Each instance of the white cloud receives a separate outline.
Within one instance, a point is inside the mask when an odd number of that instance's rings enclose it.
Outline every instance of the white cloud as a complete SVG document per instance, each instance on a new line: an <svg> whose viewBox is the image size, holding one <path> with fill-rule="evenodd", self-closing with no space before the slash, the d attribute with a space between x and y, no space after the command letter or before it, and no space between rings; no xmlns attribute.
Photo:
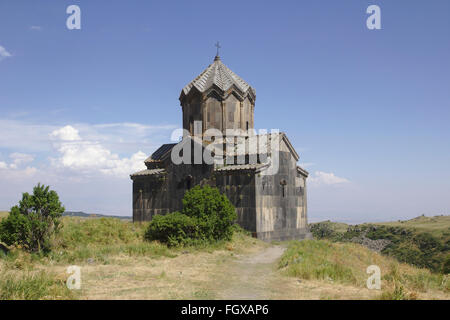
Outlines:
<svg viewBox="0 0 450 320"><path fill-rule="evenodd" d="M19 169L23 166L21 165L32 162L34 159L33 155L28 154L15 152L15 153L10 154L9 156L12 160L11 164L10 162L9 164L3 161L0 162L0 169L10 169L14 170Z"/></svg>
<svg viewBox="0 0 450 320"><path fill-rule="evenodd" d="M135 171L145 169L144 162L146 154L141 151L136 152L129 158L122 158L117 154L112 152L97 141L83 140L80 136L78 130L71 126L66 126L52 132L50 136L59 140L55 142L55 147L59 153L59 157L52 159L52 164L58 168L66 168L86 174L91 175L97 173L101 173L121 177L126 177Z"/></svg>
<svg viewBox="0 0 450 320"><path fill-rule="evenodd" d="M81 140L78 130L69 125L66 126L61 128L53 131L50 136L58 140L65 141L77 141Z"/></svg>
<svg viewBox="0 0 450 320"><path fill-rule="evenodd" d="M146 169L145 168L144 162L147 156L144 152L138 151L129 158L114 159L112 167L101 169L103 173L120 177L129 177L130 174L140 170Z"/></svg>
<svg viewBox="0 0 450 320"><path fill-rule="evenodd" d="M4 59L13 56L2 46L0 46L0 61Z"/></svg>
<svg viewBox="0 0 450 320"><path fill-rule="evenodd" d="M21 150L27 153L14 152L10 156L11 162L4 165L11 169L19 169L25 164L35 160L30 154L41 155L40 159L51 159L48 164L39 159L38 166L39 170L51 171L67 178L81 179L85 177L95 177L108 176L128 178L131 173L145 168L143 162L148 155L163 143L169 140L171 131L176 125L159 125L155 126L136 123L76 124L61 126L31 123L19 120L0 120L0 150ZM55 170L63 169L65 172Z"/></svg>
<svg viewBox="0 0 450 320"><path fill-rule="evenodd" d="M311 176L309 180L312 185L315 186L327 185L327 186L331 185L335 185L349 183L350 181L344 178L336 176L334 173L328 173L320 171L316 171L312 177Z"/></svg>
<svg viewBox="0 0 450 320"><path fill-rule="evenodd" d="M13 164L17 166L22 164L31 162L34 160L34 156L33 156L29 154L15 152L9 155L10 158L13 159Z"/></svg>
<svg viewBox="0 0 450 320"><path fill-rule="evenodd" d="M42 29L42 27L40 26L32 26L31 25L30 30L37 31L41 31Z"/></svg>
<svg viewBox="0 0 450 320"><path fill-rule="evenodd" d="M125 215L131 215L132 194L130 174L145 168L143 160L159 146L170 141L170 134L175 125L150 125L135 123L110 123L102 124L70 123L70 126L31 122L24 119L10 119L0 118L0 177L8 183L0 184L0 210L6 210L18 202L22 192L29 191L39 182L49 186L57 191L67 210L80 210L91 212Z"/></svg>
<svg viewBox="0 0 450 320"><path fill-rule="evenodd" d="M37 170L37 168L33 167L26 167L25 169L21 170L20 174L26 177L30 176L34 176L36 174Z"/></svg>
<svg viewBox="0 0 450 320"><path fill-rule="evenodd" d="M109 150L122 154L132 154L140 149L146 152L150 152L169 140L171 130L177 127L174 125L160 125L154 126L135 123L91 124L81 123L71 124L72 129L61 126L45 124L37 124L22 120L0 119L0 148L6 148L12 150L21 150L25 152L51 154L54 150L52 142L62 139L72 141L82 139L78 136L82 136L84 140L101 142L102 145ZM73 129L76 128L77 134ZM55 132L53 136L51 134Z"/></svg>
<svg viewBox="0 0 450 320"><path fill-rule="evenodd" d="M37 168L28 166L24 168L20 168L15 164L14 163L10 164L9 165L4 162L0 162L0 171L2 175L2 179L4 179L10 182L21 180L32 177L33 176L38 172Z"/></svg>

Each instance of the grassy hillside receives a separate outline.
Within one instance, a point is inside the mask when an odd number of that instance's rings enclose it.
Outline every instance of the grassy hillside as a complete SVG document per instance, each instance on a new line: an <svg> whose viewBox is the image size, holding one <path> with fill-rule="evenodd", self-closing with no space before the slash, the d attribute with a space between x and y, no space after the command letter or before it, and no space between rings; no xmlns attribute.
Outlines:
<svg viewBox="0 0 450 320"><path fill-rule="evenodd" d="M176 268L182 268L197 274L201 279L210 268L201 266L204 262L216 256L210 254L218 252L226 258L232 255L266 245L258 242L241 231L235 233L232 242L219 242L213 245L177 248L170 248L156 242L149 242L142 240L147 224L134 224L130 222L112 218L89 219L74 217L63 217L63 228L53 241L55 245L49 255L30 254L18 248L13 248L7 255L0 251L0 299L73 299L86 297L104 299L114 297L108 292L115 289L107 287L112 284L125 288L132 282L147 280L158 286L150 290L153 299L172 298L196 299L204 296L195 290L198 285L198 278L187 279L181 287L189 287L188 291L174 289L173 285L179 285L179 279L167 280L167 274L173 271L169 266L172 259L181 260L176 262ZM66 269L68 265L77 265L82 267L84 286L89 291L71 291L66 288L65 282L67 278ZM114 295L125 299L132 298L136 293L132 291L128 294L120 289ZM96 290L104 291L101 295L96 295ZM223 262L221 257L215 264ZM203 256L196 259L192 256Z"/></svg>
<svg viewBox="0 0 450 320"><path fill-rule="evenodd" d="M421 232L427 232L437 237L448 237L450 234L450 215L443 215L439 216L435 216L431 217L421 216L408 220L404 221L400 221L379 223L374 223L377 225L381 225L397 227L409 228L413 228Z"/></svg>
<svg viewBox="0 0 450 320"><path fill-rule="evenodd" d="M410 265L399 263L395 259L378 254L358 244L352 243L335 243L324 240L308 240L300 242L296 241L291 242L279 263L279 268L288 276L306 280L317 280L338 285L348 285L360 288L366 288L367 275L366 268L371 265L380 266L382 278L382 289L377 298L382 299L414 299L436 297L447 298L450 290L450 282L447 276L440 274L432 274L429 270L416 268Z"/></svg>
<svg viewBox="0 0 450 320"><path fill-rule="evenodd" d="M339 223L334 223L329 221L311 224L311 231L316 239L326 239L336 242L355 242L363 244L382 253L396 258L400 261L409 263L419 267L426 267L433 271L448 274L450 270L450 216L441 216L429 217L421 216L410 220L371 224L365 224L352 226Z"/></svg>
<svg viewBox="0 0 450 320"><path fill-rule="evenodd" d="M95 214L93 213L91 214L79 211L77 212L69 211L67 211L63 213L63 216L77 217L92 218L114 218L126 220L132 220L132 217L130 216L117 216L113 215Z"/></svg>
<svg viewBox="0 0 450 320"><path fill-rule="evenodd" d="M0 253L0 299L206 299L239 298L240 290L262 293L262 297L284 299L449 299L448 276L432 273L428 270L400 263L394 258L376 253L356 243L337 243L326 240L294 241L280 244L288 247L275 268L267 263L265 250L273 249L274 246L250 237L246 232L236 232L231 242L220 242L213 245L169 248L156 242L147 242L142 239L147 224L134 224L128 221L110 218L90 219L74 217L63 217L63 230L53 239L54 249L47 255L29 254L18 248L12 248L8 254ZM380 266L382 273L382 291L365 289L365 283L367 279L366 268L372 264ZM82 272L82 291L69 291L65 284L68 276L66 270L69 265L80 265ZM259 276L253 280L245 282L245 277L250 277L254 274ZM251 257L258 252L258 258Z"/></svg>
<svg viewBox="0 0 450 320"><path fill-rule="evenodd" d="M376 225L382 225L399 227L410 228L415 228L421 231L434 233L434 235L442 235L445 231L450 232L450 215L441 215L429 217L423 215L409 220L401 220L388 222L370 223L366 223L361 225L367 225L371 224ZM318 224L327 224L334 230L338 232L345 232L349 226L349 224L338 222L332 222L329 220L327 221L312 223L311 226Z"/></svg>
<svg viewBox="0 0 450 320"><path fill-rule="evenodd" d="M132 216L116 216L112 215L94 214L90 214L82 212L76 212L68 211L63 213L63 216L75 217L94 218L115 218L123 220L132 220ZM0 220L3 218L8 216L9 212L5 211L0 211Z"/></svg>

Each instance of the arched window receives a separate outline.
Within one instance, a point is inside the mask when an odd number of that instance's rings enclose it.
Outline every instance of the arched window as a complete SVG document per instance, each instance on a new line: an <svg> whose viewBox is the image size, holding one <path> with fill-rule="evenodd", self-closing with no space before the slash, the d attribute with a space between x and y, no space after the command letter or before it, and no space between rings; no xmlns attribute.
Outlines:
<svg viewBox="0 0 450 320"><path fill-rule="evenodd" d="M186 188L187 190L191 189L192 185L192 183L193 177L190 175L189 174L186 178Z"/></svg>
<svg viewBox="0 0 450 320"><path fill-rule="evenodd" d="M194 134L194 125L193 116L190 116L189 119L189 127L190 135L193 136Z"/></svg>
<svg viewBox="0 0 450 320"><path fill-rule="evenodd" d="M282 179L280 182L280 184L282 188L282 196L283 198L286 197L286 187L287 183L285 179Z"/></svg>

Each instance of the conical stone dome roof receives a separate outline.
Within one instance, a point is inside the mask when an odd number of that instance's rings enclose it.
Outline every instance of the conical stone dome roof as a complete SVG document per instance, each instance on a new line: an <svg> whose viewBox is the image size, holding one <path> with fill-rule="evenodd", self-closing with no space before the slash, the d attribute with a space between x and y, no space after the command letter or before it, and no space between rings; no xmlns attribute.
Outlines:
<svg viewBox="0 0 450 320"><path fill-rule="evenodd" d="M220 57L216 56L213 63L208 66L201 74L183 88L180 97L180 101L183 96L187 96L191 90L195 87L199 92L204 93L211 89L217 90L220 96L227 95L230 89L235 89L236 93L243 99L249 95L254 102L255 96L255 90L246 82L227 67L220 59Z"/></svg>

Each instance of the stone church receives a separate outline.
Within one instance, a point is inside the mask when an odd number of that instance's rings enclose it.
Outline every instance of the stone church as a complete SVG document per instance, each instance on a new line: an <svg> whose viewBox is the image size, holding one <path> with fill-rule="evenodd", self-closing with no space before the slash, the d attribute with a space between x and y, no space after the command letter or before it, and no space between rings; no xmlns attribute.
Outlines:
<svg viewBox="0 0 450 320"><path fill-rule="evenodd" d="M133 222L150 221L154 215L168 213L181 210L183 194L195 185L210 185L216 187L227 196L236 208L238 218L236 222L256 237L266 241L311 238L307 225L307 211L306 180L309 173L296 164L300 157L284 133L264 134L256 135L254 130L255 90L226 66L217 55L212 63L196 78L182 89L179 99L182 110L183 138L179 143L164 144L145 160L146 169L135 173L130 176L133 182ZM188 148L199 146L202 152L210 145L219 146L222 152L212 153L214 161L185 161L180 163L173 160L175 154L181 155L185 152L188 158L192 158L190 150L180 149L192 141ZM242 133L243 149L238 146L238 139L228 139L226 134L231 128ZM209 131L213 129L225 135L224 139L202 139ZM258 141L257 146L251 148L250 143L255 137Z"/></svg>

